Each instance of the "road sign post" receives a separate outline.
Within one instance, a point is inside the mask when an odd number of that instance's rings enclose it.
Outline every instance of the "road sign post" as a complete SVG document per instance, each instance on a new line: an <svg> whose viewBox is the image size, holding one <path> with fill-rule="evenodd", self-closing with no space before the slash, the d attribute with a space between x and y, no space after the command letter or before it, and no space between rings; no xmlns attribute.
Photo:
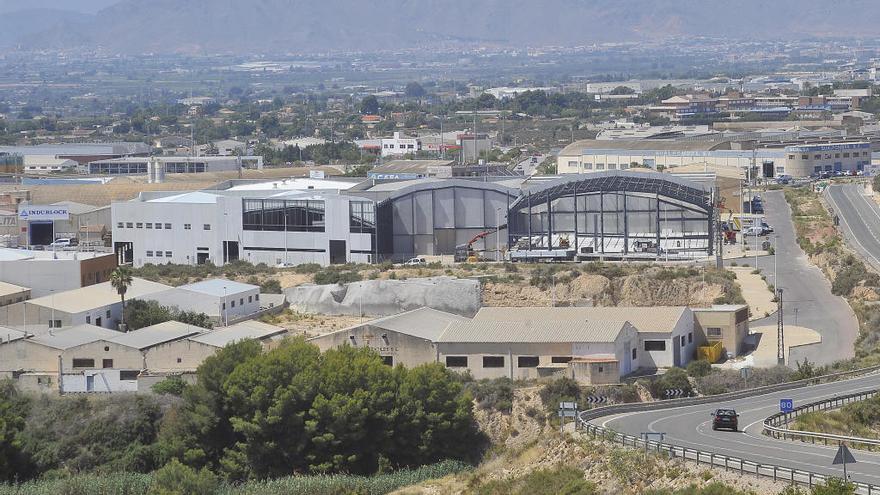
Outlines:
<svg viewBox="0 0 880 495"><path fill-rule="evenodd" d="M577 426L577 412L578 404L575 402L559 402L559 414L561 425L561 432L564 432L565 418L570 417L575 418L575 429Z"/></svg>
<svg viewBox="0 0 880 495"><path fill-rule="evenodd" d="M793 411L794 409L793 399L780 399L780 411L784 413L789 413Z"/></svg>
<svg viewBox="0 0 880 495"><path fill-rule="evenodd" d="M832 463L834 465L843 464L844 481L848 483L847 464L850 463L857 463L853 456L850 450L846 446L846 445L840 442L839 448Z"/></svg>

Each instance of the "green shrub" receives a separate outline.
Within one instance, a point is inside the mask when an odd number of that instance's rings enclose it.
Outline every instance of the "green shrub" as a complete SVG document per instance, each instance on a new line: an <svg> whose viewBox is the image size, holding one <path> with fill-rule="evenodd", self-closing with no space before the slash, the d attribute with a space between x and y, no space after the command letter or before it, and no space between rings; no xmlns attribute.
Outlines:
<svg viewBox="0 0 880 495"><path fill-rule="evenodd" d="M300 274L312 274L316 273L322 269L321 265L317 263L306 263L297 265L293 268L293 272Z"/></svg>
<svg viewBox="0 0 880 495"><path fill-rule="evenodd" d="M181 397L188 384L179 376L170 376L154 384L151 388L154 394L162 395L166 394Z"/></svg>
<svg viewBox="0 0 880 495"><path fill-rule="evenodd" d="M688 378L687 372L683 368L674 367L669 369L660 377L652 382L651 391L655 398L662 399L667 399L666 390L681 389L685 396L692 394L692 387Z"/></svg>
<svg viewBox="0 0 880 495"><path fill-rule="evenodd" d="M554 495L560 494L571 495L592 495L601 493L597 485L591 481L585 480L583 471L574 467L566 466L561 466L551 469L544 469L536 470L522 477L510 479L494 480L481 484L471 492L477 495Z"/></svg>
<svg viewBox="0 0 880 495"><path fill-rule="evenodd" d="M338 284L344 284L361 281L362 277L360 273L345 265L339 267L333 266L324 268L314 273L314 283L319 285Z"/></svg>
<svg viewBox="0 0 880 495"><path fill-rule="evenodd" d="M712 368L711 363L705 360L694 360L689 363L687 367L687 372L690 377L696 378L705 376L712 372Z"/></svg>
<svg viewBox="0 0 880 495"><path fill-rule="evenodd" d="M511 413L514 393L513 381L508 378L503 377L494 379L484 379L467 383L466 382L465 389L470 391L473 397L477 402L479 408L486 410L494 410L506 413Z"/></svg>
<svg viewBox="0 0 880 495"><path fill-rule="evenodd" d="M574 379L567 377L561 377L544 385L538 393L546 409L551 413L555 413L559 407L559 403L565 401L581 401L582 397L582 390L579 384ZM586 405L581 407L586 410Z"/></svg>
<svg viewBox="0 0 880 495"><path fill-rule="evenodd" d="M154 473L152 482L147 495L211 495L217 492L219 484L218 478L206 468L196 470L179 462L176 458Z"/></svg>

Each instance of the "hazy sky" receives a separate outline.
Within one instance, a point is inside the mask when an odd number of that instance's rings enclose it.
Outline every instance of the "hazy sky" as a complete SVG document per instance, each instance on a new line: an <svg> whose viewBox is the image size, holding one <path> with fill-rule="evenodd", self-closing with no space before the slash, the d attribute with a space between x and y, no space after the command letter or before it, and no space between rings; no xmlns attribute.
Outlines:
<svg viewBox="0 0 880 495"><path fill-rule="evenodd" d="M0 13L11 12L28 9L41 8L50 8L67 10L85 13L94 13L103 8L118 2L120 0L0 0Z"/></svg>

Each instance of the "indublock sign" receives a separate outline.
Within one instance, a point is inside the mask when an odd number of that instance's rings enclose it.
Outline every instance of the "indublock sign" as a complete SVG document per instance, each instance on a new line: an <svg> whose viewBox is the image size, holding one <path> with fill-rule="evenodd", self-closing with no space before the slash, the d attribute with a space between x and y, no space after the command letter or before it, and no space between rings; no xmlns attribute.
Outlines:
<svg viewBox="0 0 880 495"><path fill-rule="evenodd" d="M45 205L21 205L18 214L20 220L29 221L44 221L69 220L69 210L67 206Z"/></svg>

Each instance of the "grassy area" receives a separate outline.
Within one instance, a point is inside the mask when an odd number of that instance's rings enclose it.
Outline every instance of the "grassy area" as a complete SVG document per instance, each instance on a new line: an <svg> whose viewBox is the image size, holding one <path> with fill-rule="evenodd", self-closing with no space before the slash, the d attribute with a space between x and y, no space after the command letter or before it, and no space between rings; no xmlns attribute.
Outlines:
<svg viewBox="0 0 880 495"><path fill-rule="evenodd" d="M812 412L799 415L792 425L793 429L868 438L880 438L880 397L875 397L869 400L847 404L839 409L831 411L819 412Z"/></svg>
<svg viewBox="0 0 880 495"><path fill-rule="evenodd" d="M332 475L294 476L265 481L251 481L240 484L215 482L208 492L220 495L294 495L383 494L430 479L439 478L467 470L471 467L458 461L444 461L436 464L374 476ZM177 486L166 486L153 474L112 473L103 475L83 474L56 479L34 481L15 485L0 485L0 495L150 495L154 494L189 495L195 492L200 493L198 489L186 488L184 483Z"/></svg>

